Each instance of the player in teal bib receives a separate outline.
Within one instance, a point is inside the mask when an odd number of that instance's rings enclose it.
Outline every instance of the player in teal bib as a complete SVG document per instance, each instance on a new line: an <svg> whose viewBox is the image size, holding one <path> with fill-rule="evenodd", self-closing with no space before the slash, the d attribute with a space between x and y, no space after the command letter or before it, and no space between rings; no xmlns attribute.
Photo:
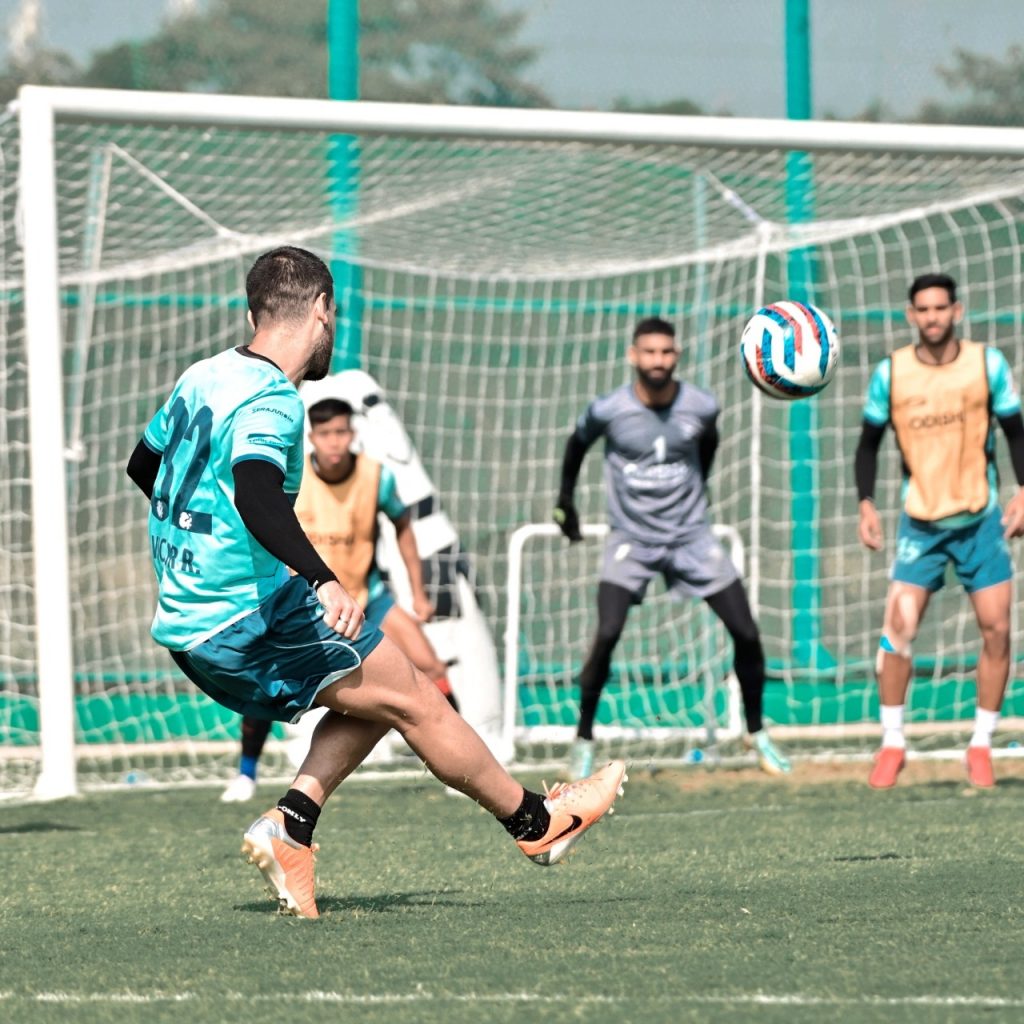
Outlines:
<svg viewBox="0 0 1024 1024"><path fill-rule="evenodd" d="M593 777L545 796L526 790L508 774L436 687L374 626L364 626L364 613L307 539L292 508L301 478L304 413L295 385L325 377L332 357L335 316L332 278L324 262L308 251L285 246L261 256L247 274L246 287L253 338L249 345L205 360L187 369L133 451L126 471L150 501L150 545L158 582L158 605L152 633L196 686L225 706L254 718L295 720L315 703L328 709L314 732L308 755L286 795L246 830L242 850L259 868L284 913L316 918L312 835L323 803L391 728L395 728L437 777L494 813L528 858L552 865L611 807L623 780L625 764L615 761Z"/></svg>

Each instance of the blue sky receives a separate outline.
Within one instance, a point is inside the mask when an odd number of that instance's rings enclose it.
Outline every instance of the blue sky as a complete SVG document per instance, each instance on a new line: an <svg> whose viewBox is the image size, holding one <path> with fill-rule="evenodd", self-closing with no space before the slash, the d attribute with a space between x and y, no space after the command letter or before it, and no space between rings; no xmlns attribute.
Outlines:
<svg viewBox="0 0 1024 1024"><path fill-rule="evenodd" d="M783 0L497 0L503 7L525 10L529 17L520 39L543 48L530 76L560 105L571 107L608 107L617 96L637 102L658 102L684 96L714 112L725 110L741 116L784 116ZM911 115L924 99L949 96L935 72L937 65L950 63L954 46L1002 57L1010 45L1024 43L1024 3L1019 0L811 0L814 113L853 117L877 98L898 115ZM168 0L44 0L46 36L50 44L83 59L90 50L156 31ZM0 0L0 23L6 26L20 0Z"/></svg>

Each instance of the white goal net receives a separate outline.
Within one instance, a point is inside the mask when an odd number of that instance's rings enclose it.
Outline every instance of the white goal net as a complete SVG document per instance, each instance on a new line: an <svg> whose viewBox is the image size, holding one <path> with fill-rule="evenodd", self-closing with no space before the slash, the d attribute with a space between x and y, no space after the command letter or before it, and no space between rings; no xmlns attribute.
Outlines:
<svg viewBox="0 0 1024 1024"><path fill-rule="evenodd" d="M479 602L509 668L503 681L520 759L556 759L575 711L575 678L593 630L597 549L544 542L525 563L515 658L507 652L508 544L517 527L549 521L565 439L588 400L628 379L624 344L637 318L655 314L676 322L682 342L681 375L715 391L722 405L721 442L710 485L714 520L738 532L769 662L766 717L802 751L871 749L877 700L872 673L890 555L869 555L856 542L852 459L869 371L886 352L910 339L903 318L907 283L922 270L945 269L961 282L968 336L999 346L1016 371L1022 365L1024 138L1022 131L768 122L30 89L0 124L0 340L4 410L0 439L0 792L25 792L38 782L42 757L72 738L71 765L80 785L115 784L140 771L156 781L208 781L233 771L238 723L188 685L147 635L154 597L142 502L123 470L147 419L189 362L246 340L243 276L256 255L277 244L302 244L330 260L339 282L339 336L349 360L372 373L401 415L471 559ZM625 750L642 731L650 757L679 758L703 744L706 679L724 684L731 667L727 639L702 608L671 605L657 589L627 627L598 720L610 749ZM832 315L844 345L839 375L822 397L790 406L764 400L746 383L737 354L741 325L760 303L804 296ZM923 747L948 748L973 715L976 625L955 585L936 599L917 645L910 717ZM897 511L899 467L890 436L880 468L879 502L891 540ZM585 522L603 521L599 452L586 462L578 494ZM1019 740L1024 690L1011 679L1001 745ZM1000 441L1004 486L1013 478Z"/></svg>

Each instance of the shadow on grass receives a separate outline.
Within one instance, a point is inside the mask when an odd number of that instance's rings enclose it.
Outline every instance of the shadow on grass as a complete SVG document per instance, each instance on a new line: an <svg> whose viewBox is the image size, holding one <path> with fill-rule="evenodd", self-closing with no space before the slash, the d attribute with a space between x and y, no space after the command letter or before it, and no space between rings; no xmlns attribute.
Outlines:
<svg viewBox="0 0 1024 1024"><path fill-rule="evenodd" d="M387 893L368 896L343 896L321 895L317 897L317 905L321 912L368 914L388 913L396 909L442 907L458 907L475 908L487 905L488 899L467 900L455 899L459 890ZM272 902L269 898L263 900L237 904L234 909L248 913L274 913Z"/></svg>
<svg viewBox="0 0 1024 1024"><path fill-rule="evenodd" d="M5 826L0 826L0 835L31 834L59 832L78 832L83 831L81 827L59 823L42 821L28 822L19 825Z"/></svg>

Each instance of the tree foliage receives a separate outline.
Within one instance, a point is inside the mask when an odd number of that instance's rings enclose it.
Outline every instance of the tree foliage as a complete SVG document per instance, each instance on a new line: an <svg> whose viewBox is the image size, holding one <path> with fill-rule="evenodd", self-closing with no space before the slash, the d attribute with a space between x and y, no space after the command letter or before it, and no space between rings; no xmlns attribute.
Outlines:
<svg viewBox="0 0 1024 1024"><path fill-rule="evenodd" d="M939 74L951 89L967 93L964 98L945 103L935 101L923 104L917 118L924 122L941 123L1015 126L1024 124L1024 50L1015 46L1010 48L1002 59L975 54L962 49L954 50L954 66L938 68Z"/></svg>
<svg viewBox="0 0 1024 1024"><path fill-rule="evenodd" d="M326 0L213 0L206 9L171 20L150 40L120 44L96 53L80 78L88 86L324 98L327 88ZM525 15L500 13L491 0L362 0L360 7L360 94L365 99L419 102L473 103L499 105L547 105L546 96L522 77L536 51L514 42Z"/></svg>

